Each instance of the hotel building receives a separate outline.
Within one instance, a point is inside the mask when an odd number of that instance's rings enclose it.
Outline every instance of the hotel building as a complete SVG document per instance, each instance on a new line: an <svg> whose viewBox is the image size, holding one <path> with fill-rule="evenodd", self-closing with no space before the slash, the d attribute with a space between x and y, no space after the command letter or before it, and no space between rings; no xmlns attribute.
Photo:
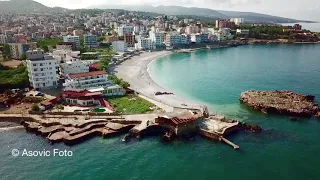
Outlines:
<svg viewBox="0 0 320 180"><path fill-rule="evenodd" d="M58 79L57 75L58 69L58 65L57 61L52 55L48 54L46 54L42 51L38 50L33 50L35 51L28 51L26 52L27 58L27 67L30 84L33 88L38 89L44 88L57 87L58 85Z"/></svg>

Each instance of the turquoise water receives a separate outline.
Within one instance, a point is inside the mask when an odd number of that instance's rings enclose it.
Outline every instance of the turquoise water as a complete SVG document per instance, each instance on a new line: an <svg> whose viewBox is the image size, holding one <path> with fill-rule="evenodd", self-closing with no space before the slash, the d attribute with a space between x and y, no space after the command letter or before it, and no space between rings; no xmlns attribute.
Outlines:
<svg viewBox="0 0 320 180"><path fill-rule="evenodd" d="M313 118L296 121L290 121L288 117L260 114L239 104L238 98L241 92L250 89L288 89L299 92L313 94L320 97L319 85L320 65L320 45L271 45L269 46L245 46L234 48L207 50L198 51L190 54L173 54L154 62L151 67L151 72L156 81L170 90L183 96L208 104L212 111L216 111L230 117L262 126L265 130L259 134L240 132L227 137L241 148L237 151L226 145L199 137L186 141L178 141L168 144L161 143L158 138L154 137L141 140L134 140L128 143L121 143L121 137L108 139L96 138L75 146L69 147L62 144L49 145L45 139L19 130L0 132L0 179L148 179L152 180L173 179L284 179L320 179L319 167L320 155L319 151L320 147L320 121ZM12 148L34 150L50 150L54 149L69 150L73 152L73 157L12 157L11 152Z"/></svg>

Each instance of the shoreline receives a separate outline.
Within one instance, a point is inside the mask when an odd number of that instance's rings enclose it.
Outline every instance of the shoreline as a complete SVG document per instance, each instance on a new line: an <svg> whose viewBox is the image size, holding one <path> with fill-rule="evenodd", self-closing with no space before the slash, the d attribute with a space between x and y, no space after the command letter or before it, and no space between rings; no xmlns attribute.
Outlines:
<svg viewBox="0 0 320 180"><path fill-rule="evenodd" d="M113 71L115 75L121 78L130 83L130 88L134 90L139 93L140 97L144 98L149 101L156 101L156 105L161 108L167 112L172 112L175 108L190 109L201 109L204 107L201 104L176 94L170 95L160 95L156 96L155 93L158 92L171 92L166 88L161 86L154 80L149 72L150 64L159 58L167 56L174 52L168 51L157 51L155 52L147 52L143 53L139 56L136 56L116 66Z"/></svg>

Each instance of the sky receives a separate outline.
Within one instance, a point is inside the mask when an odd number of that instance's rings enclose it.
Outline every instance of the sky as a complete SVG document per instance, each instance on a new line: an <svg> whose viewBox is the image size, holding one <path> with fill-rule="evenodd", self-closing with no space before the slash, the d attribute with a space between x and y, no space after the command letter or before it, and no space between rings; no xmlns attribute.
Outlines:
<svg viewBox="0 0 320 180"><path fill-rule="evenodd" d="M34 0L51 7L58 6L72 9L89 7L93 5L107 4L128 5L176 5L190 7L198 7L209 8L217 10L227 10L242 11L255 12L279 16L298 19L309 20L320 20L320 0L115 0L51 0Z"/></svg>

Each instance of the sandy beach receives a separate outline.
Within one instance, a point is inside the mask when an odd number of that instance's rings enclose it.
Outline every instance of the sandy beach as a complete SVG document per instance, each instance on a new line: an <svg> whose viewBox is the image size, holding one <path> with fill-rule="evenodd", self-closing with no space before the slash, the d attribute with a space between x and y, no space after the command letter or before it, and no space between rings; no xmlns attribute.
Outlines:
<svg viewBox="0 0 320 180"><path fill-rule="evenodd" d="M201 108L201 105L185 98L181 97L176 94L172 95L160 95L156 96L154 92L171 92L171 91L157 84L150 76L148 72L148 68L150 63L160 57L168 55L172 53L168 51L159 51L157 52L145 52L126 61L118 65L114 68L114 72L118 77L122 78L130 83L130 88L141 94L146 99L168 112L173 111L174 108L192 108L197 109Z"/></svg>

